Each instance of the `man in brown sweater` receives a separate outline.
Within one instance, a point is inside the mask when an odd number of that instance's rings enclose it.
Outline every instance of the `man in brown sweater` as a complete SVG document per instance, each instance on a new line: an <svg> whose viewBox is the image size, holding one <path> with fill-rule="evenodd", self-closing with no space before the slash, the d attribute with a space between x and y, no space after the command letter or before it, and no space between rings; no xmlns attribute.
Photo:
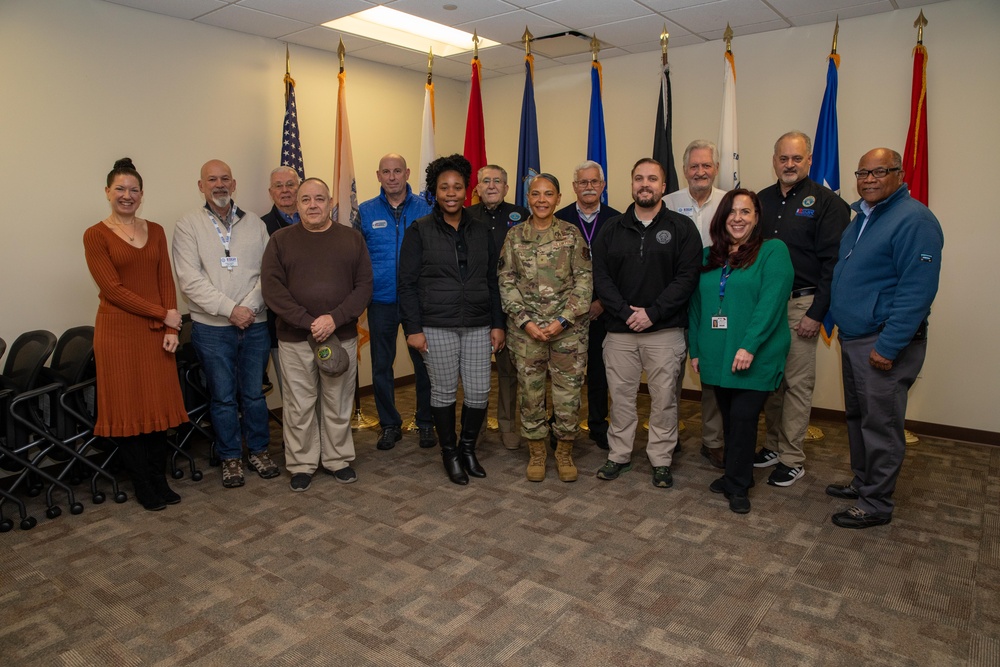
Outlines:
<svg viewBox="0 0 1000 667"><path fill-rule="evenodd" d="M306 491L319 465L341 483L353 483L358 477L349 464L355 457L350 421L357 370L357 321L371 299L373 282L371 264L363 237L356 230L334 223L331 218L332 202L328 186L321 179L312 178L304 180L296 194L301 224L282 228L272 235L265 251L261 271L263 296L267 305L278 317L277 330L283 387L283 434L286 446L286 467L292 475L292 491ZM333 375L321 369L312 343L343 348L349 361L346 371ZM316 402L321 403L322 424L317 417Z"/></svg>

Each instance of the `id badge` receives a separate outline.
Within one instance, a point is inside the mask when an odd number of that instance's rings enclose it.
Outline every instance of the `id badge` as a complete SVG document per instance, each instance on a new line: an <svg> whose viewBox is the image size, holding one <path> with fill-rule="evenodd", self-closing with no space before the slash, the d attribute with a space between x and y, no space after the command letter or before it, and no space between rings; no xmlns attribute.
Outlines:
<svg viewBox="0 0 1000 667"><path fill-rule="evenodd" d="M221 257L221 267L231 270L238 266L237 257L233 256L227 257L223 256L225 257Z"/></svg>
<svg viewBox="0 0 1000 667"><path fill-rule="evenodd" d="M728 328L727 323L727 316L713 316L711 319L711 327L713 330L718 329L724 330Z"/></svg>

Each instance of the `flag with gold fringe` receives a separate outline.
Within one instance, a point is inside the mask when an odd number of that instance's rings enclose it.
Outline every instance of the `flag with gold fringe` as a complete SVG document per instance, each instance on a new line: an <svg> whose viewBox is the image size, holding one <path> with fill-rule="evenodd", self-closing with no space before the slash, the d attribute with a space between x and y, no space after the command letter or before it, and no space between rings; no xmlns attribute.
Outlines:
<svg viewBox="0 0 1000 667"><path fill-rule="evenodd" d="M434 95L434 84L429 73L425 87L425 93L422 117L422 125L420 157L416 176L419 184L418 190L423 194L426 186L426 167L435 159L435 118Z"/></svg>
<svg viewBox="0 0 1000 667"><path fill-rule="evenodd" d="M664 64L661 72L660 93L657 112L652 153L652 157L660 163L666 174L667 194L677 191L679 187L679 181L674 160L672 144L672 95L669 64Z"/></svg>
<svg viewBox="0 0 1000 667"><path fill-rule="evenodd" d="M464 148L463 154L472 166L472 170L469 187L466 195L465 206L479 202L476 186L478 183L478 170L487 164L483 110L481 91L481 65L477 55L472 61L470 96L468 109Z"/></svg>
<svg viewBox="0 0 1000 667"><path fill-rule="evenodd" d="M335 221L346 226L358 227L360 223L355 176L346 102L346 74L342 69L338 75L338 90L336 132L335 137L335 165L333 201L334 205L332 216Z"/></svg>
<svg viewBox="0 0 1000 667"><path fill-rule="evenodd" d="M722 113L718 146L720 157L719 180L719 188L727 191L740 187L739 155L737 123L736 98L736 84L735 59L728 47L724 57L724 80Z"/></svg>
<svg viewBox="0 0 1000 667"><path fill-rule="evenodd" d="M525 77L520 124L517 171L515 183L515 202L517 206L527 207L527 189L530 179L540 172L540 161L536 109L533 88L533 71L534 59L533 55L529 54L525 58Z"/></svg>
<svg viewBox="0 0 1000 667"><path fill-rule="evenodd" d="M607 143L605 129L602 90L603 79L601 63L595 58L592 62L591 75L591 93L588 136L587 159L600 164L605 175L605 182L609 181L607 159ZM601 195L601 205L608 205L607 186Z"/></svg>
<svg viewBox="0 0 1000 667"><path fill-rule="evenodd" d="M913 50L913 66L910 119L903 159L904 178L909 188L910 195L926 206L928 202L929 181L928 176L928 164L927 95L926 71L928 54L922 43L918 43Z"/></svg>

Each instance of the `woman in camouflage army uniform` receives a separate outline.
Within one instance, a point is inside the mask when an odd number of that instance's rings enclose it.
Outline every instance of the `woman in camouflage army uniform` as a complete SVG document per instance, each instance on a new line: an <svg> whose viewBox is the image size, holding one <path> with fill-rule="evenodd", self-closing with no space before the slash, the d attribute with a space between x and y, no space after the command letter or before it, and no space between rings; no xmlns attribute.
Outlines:
<svg viewBox="0 0 1000 667"><path fill-rule="evenodd" d="M548 174L539 174L529 184L528 203L532 213L528 221L509 230L501 255L498 276L502 306L508 317L507 344L517 368L520 400L521 433L528 441L530 457L526 472L528 481L540 481L545 478L546 440L549 430L545 409L546 373L551 377L554 419L553 430L558 442L555 456L560 480L570 483L578 478L572 458L572 446L579 429L581 390L586 369L590 301L592 296L592 272L589 248L578 230L572 225L554 217L560 198L558 179Z"/></svg>

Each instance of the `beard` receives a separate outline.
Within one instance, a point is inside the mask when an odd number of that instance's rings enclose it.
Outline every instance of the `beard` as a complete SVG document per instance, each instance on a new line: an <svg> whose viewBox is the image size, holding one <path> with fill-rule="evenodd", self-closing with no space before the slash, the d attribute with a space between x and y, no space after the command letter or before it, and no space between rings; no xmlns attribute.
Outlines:
<svg viewBox="0 0 1000 667"><path fill-rule="evenodd" d="M634 195L634 200L637 205L643 208L650 208L656 205L660 201L662 197L652 191L642 190Z"/></svg>
<svg viewBox="0 0 1000 667"><path fill-rule="evenodd" d="M216 207L222 209L228 207L231 201L231 197L229 193L222 195L217 195L213 193L211 198Z"/></svg>

